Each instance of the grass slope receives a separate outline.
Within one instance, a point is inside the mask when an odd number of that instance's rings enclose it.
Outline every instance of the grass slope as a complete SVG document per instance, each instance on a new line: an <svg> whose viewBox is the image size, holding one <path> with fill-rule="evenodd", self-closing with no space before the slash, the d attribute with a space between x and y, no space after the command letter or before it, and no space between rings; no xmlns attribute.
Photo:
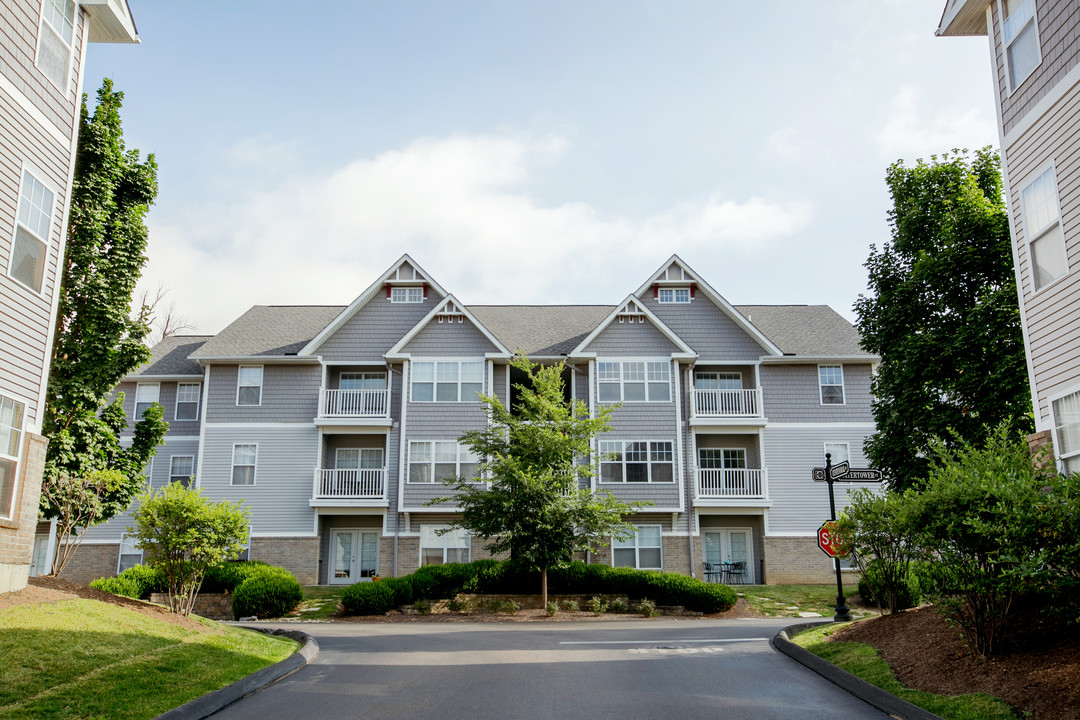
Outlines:
<svg viewBox="0 0 1080 720"><path fill-rule="evenodd" d="M187 629L119 606L83 599L47 604L22 605L0 612L0 716L6 719L101 718L128 720L150 718L288 657L295 650L296 642L202 620L197 630Z"/></svg>

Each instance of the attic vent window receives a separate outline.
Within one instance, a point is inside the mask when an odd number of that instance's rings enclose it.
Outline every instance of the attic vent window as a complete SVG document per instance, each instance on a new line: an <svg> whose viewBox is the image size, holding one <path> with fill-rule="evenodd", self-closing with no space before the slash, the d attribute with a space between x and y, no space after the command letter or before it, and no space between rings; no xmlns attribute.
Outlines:
<svg viewBox="0 0 1080 720"><path fill-rule="evenodd" d="M678 287L674 288L658 288L657 301L662 304L688 304L691 300L691 291L689 287Z"/></svg>
<svg viewBox="0 0 1080 720"><path fill-rule="evenodd" d="M422 303L424 299L424 287L391 287L389 294L390 301L393 303Z"/></svg>

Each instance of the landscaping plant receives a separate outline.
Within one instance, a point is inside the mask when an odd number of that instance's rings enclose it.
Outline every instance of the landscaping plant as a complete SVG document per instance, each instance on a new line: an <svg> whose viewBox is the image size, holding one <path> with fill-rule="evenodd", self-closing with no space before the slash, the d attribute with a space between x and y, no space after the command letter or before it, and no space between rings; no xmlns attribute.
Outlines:
<svg viewBox="0 0 1080 720"><path fill-rule="evenodd" d="M859 593L864 600L873 600L880 609L893 613L905 610L918 604L919 599L918 584L912 576L912 561L918 556L919 548L915 541L916 529L912 522L911 511L915 498L914 491L883 493L862 489L850 495L848 507L838 520L841 536L854 557L861 574Z"/></svg>

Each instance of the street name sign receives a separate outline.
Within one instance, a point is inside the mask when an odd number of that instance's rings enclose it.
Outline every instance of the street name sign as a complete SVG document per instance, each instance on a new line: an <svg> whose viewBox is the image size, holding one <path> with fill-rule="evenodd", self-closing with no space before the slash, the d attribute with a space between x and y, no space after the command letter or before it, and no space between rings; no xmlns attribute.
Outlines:
<svg viewBox="0 0 1080 720"><path fill-rule="evenodd" d="M847 461L831 467L831 478L827 478L825 468L821 467L812 468L812 479L817 482L823 482L830 480L838 482L881 482L884 476L880 470L869 468L849 468ZM837 472L838 468L844 468L842 473Z"/></svg>

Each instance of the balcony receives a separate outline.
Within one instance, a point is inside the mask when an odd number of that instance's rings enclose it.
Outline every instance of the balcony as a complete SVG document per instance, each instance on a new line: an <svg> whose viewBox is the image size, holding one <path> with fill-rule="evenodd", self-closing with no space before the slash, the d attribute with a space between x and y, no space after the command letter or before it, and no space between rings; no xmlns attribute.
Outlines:
<svg viewBox="0 0 1080 720"><path fill-rule="evenodd" d="M386 506L385 483L387 472L385 468L377 469L315 469L311 506Z"/></svg>
<svg viewBox="0 0 1080 720"><path fill-rule="evenodd" d="M759 419L763 417L762 410L761 393L760 389L707 389L693 388L693 412L695 418L746 418Z"/></svg>
<svg viewBox="0 0 1080 720"><path fill-rule="evenodd" d="M748 504L759 505L767 504L768 493L767 482L767 472L762 469L697 469L697 498L700 504L727 504L732 505L747 504L743 501L755 501ZM709 501L721 501L715 503Z"/></svg>
<svg viewBox="0 0 1080 720"><path fill-rule="evenodd" d="M317 426L376 426L389 427L391 423L390 416L390 390L385 389L321 389L320 395L318 415L315 419Z"/></svg>

